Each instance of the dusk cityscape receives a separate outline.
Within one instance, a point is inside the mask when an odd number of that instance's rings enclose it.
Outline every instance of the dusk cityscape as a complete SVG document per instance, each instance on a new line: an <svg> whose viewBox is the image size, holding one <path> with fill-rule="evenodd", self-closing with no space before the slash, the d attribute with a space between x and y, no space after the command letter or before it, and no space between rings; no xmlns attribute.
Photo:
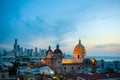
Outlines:
<svg viewBox="0 0 120 80"><path fill-rule="evenodd" d="M120 21L120 0L0 0L0 58L0 80L120 80Z"/></svg>

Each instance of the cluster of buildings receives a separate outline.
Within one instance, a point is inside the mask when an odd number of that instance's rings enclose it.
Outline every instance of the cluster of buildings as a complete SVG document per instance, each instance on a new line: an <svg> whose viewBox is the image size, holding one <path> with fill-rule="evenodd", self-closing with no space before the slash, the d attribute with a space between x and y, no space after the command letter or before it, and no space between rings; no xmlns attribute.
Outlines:
<svg viewBox="0 0 120 80"><path fill-rule="evenodd" d="M120 63L119 61L107 62L103 60L98 61L94 58L87 58L86 56L86 52L85 47L81 44L81 40L79 40L78 44L74 47L73 54L72 53L73 57L71 58L66 58L63 53L61 49L60 48L59 44L56 45L56 49L55 50L51 50L51 46L48 47L48 50L44 50L41 52L40 50L39 53L37 48L33 49L35 50L31 49L25 49L23 52L23 48L18 45L17 40L16 38L15 41L12 53L14 53L15 57L19 56L19 58L24 55L25 56L31 57L31 59L29 60L27 60L25 68L21 68L17 69L17 73L18 75L22 75L25 80L29 80L30 79L35 80L36 75L41 74L51 75L55 75L56 73L60 75L59 78L69 76L69 79L66 80L98 80L98 79L103 80L115 80L120 79ZM31 61L35 60L30 56L34 56L33 55L38 57L39 54L39 58L33 63L31 63L35 65L31 65L30 61ZM57 77L55 77L53 76L52 79L48 79L51 80L53 80L53 78L58 78L54 80L59 80L57 75ZM23 59L22 62L25 62ZM22 67L21 65L20 67ZM45 80L47 80L46 78ZM20 60L19 61L20 63ZM30 75L32 76L29 76Z"/></svg>
<svg viewBox="0 0 120 80"><path fill-rule="evenodd" d="M48 50L35 47L34 49L29 49L21 47L18 43L18 41L16 38L13 46L13 50L11 51L7 51L5 50L1 51L1 55L2 54L1 56L12 56L18 57L21 56L34 57L44 57L46 53L46 51Z"/></svg>
<svg viewBox="0 0 120 80"><path fill-rule="evenodd" d="M95 70L95 69L97 66L97 61L93 58L86 58L86 54L85 47L81 44L81 40L80 39L78 43L75 47L73 53L73 58L64 58L62 54L63 54L61 50L60 49L58 44L56 45L56 49L53 51L52 51L50 46L49 46L47 51L46 54L45 58L40 58L39 65L39 66L44 65L45 65L45 64L50 66L52 67L57 71L62 71L60 70L70 73L74 73L72 74L77 73L84 73L86 72L85 68L90 68L90 70Z"/></svg>

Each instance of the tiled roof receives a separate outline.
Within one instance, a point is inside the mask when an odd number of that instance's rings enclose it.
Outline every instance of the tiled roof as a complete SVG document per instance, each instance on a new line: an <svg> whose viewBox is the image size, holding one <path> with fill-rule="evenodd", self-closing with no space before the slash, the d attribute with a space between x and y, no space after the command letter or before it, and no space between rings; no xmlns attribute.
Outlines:
<svg viewBox="0 0 120 80"><path fill-rule="evenodd" d="M74 80L78 79L76 78L79 77L83 78L87 80L92 80L105 79L116 78L120 78L120 73L111 73L107 74L92 74L94 75L86 74L75 74L74 76Z"/></svg>

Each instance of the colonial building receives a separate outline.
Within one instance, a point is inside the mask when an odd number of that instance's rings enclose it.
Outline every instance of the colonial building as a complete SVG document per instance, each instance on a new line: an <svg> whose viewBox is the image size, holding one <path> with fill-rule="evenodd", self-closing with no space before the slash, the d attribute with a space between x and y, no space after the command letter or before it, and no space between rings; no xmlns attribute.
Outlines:
<svg viewBox="0 0 120 80"><path fill-rule="evenodd" d="M96 64L96 60L93 58L86 58L86 52L85 47L81 44L81 40L80 39L77 45L76 45L73 51L73 58L63 58L62 53L62 51L60 49L58 44L57 43L56 48L53 53L53 51L52 51L50 46L49 46L47 51L46 53L46 57L41 59L40 58L40 63L38 64L42 64L41 63L52 67L56 70L60 70L71 73L81 73L79 72L84 73L84 69L82 68L89 68L94 69L94 67L95 69L94 64ZM82 69L82 72L81 71Z"/></svg>
<svg viewBox="0 0 120 80"><path fill-rule="evenodd" d="M51 51L51 46L49 46L47 52L46 53L46 57L43 59L41 60L44 60L46 65L48 65L56 69L57 69L61 70L62 68L62 60L63 56L62 58L62 52L59 48L59 45L57 44L56 48L53 53L52 49Z"/></svg>

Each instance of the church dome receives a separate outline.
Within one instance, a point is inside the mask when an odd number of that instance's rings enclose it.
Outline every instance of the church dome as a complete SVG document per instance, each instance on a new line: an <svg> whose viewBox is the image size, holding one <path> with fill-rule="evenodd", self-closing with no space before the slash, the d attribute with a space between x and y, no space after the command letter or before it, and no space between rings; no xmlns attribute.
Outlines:
<svg viewBox="0 0 120 80"><path fill-rule="evenodd" d="M56 49L54 51L55 54L59 56L62 56L62 52L59 48L59 45L57 43Z"/></svg>
<svg viewBox="0 0 120 80"><path fill-rule="evenodd" d="M46 54L46 58L53 58L54 55L51 49L51 46L49 46L47 51Z"/></svg>
<svg viewBox="0 0 120 80"><path fill-rule="evenodd" d="M75 60L79 63L83 61L82 60L86 57L86 53L85 48L81 43L81 40L79 40L79 42L75 47L73 52L73 56Z"/></svg>
<svg viewBox="0 0 120 80"><path fill-rule="evenodd" d="M95 58L85 58L82 63L85 64L96 64L97 62Z"/></svg>
<svg viewBox="0 0 120 80"><path fill-rule="evenodd" d="M60 49L55 49L54 53L62 53Z"/></svg>
<svg viewBox="0 0 120 80"><path fill-rule="evenodd" d="M83 53L84 55L85 51L85 47L81 44L81 40L79 40L79 43L75 46L74 51L74 52Z"/></svg>
<svg viewBox="0 0 120 80"><path fill-rule="evenodd" d="M84 47L79 40L79 44L76 45L76 47L84 48Z"/></svg>

